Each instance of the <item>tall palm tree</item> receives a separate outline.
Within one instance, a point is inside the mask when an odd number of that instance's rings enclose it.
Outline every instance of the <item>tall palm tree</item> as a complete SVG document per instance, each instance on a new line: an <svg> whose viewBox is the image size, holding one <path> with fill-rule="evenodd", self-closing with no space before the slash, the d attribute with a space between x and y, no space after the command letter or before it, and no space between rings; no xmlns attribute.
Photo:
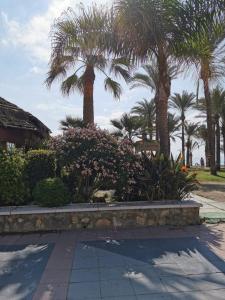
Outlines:
<svg viewBox="0 0 225 300"><path fill-rule="evenodd" d="M119 119L115 119L111 120L111 125L113 125L116 129L116 131L112 133L113 135L127 139L129 139L130 142L133 142L133 138L138 135L137 134L137 133L140 127L140 122L138 118L130 115L126 113Z"/></svg>
<svg viewBox="0 0 225 300"><path fill-rule="evenodd" d="M45 83L50 87L55 79L60 79L61 83L61 90L64 95L68 95L73 91L79 91L83 96L83 120L86 124L90 123L94 123L94 109L93 98L94 84L96 76L96 70L105 75L105 89L111 91L115 98L119 98L121 94L121 87L119 83L115 81L105 72L109 66L111 73L117 75L121 75L126 81L130 78L128 70L128 60L124 58L110 59L106 49L111 40L112 25L112 21L110 13L102 7L93 6L86 9L82 5L78 14L71 9L64 12L60 18L54 23L52 30L52 50L50 62L50 69Z"/></svg>
<svg viewBox="0 0 225 300"><path fill-rule="evenodd" d="M159 70L157 64L156 59L153 59L152 63L143 65L142 68L144 72L136 72L132 78L131 79L131 89L140 87L149 89L150 91L155 93L154 99L156 108L156 140L160 139L159 138L158 136L159 120L158 122L159 116L158 100L159 94ZM168 63L168 74L171 79L175 79L177 74L178 74L178 70L177 66Z"/></svg>
<svg viewBox="0 0 225 300"><path fill-rule="evenodd" d="M66 119L65 120L61 120L60 122L61 128L60 126L61 130L65 131L71 128L77 128L75 127L84 128L85 126L85 124L81 118L78 118L70 116L66 116Z"/></svg>
<svg viewBox="0 0 225 300"><path fill-rule="evenodd" d="M158 109L159 123L160 152L169 155L168 122L168 101L171 91L171 78L168 71L168 66L173 57L173 45L177 29L174 13L178 0L169 1L159 0L115 0L116 20L116 26L119 38L120 38L120 49L117 48L118 53L130 55L135 60L143 61L152 56L155 58L159 76L158 93Z"/></svg>
<svg viewBox="0 0 225 300"><path fill-rule="evenodd" d="M154 99L153 99L149 101L145 99L136 103L138 104L132 108L131 113L132 113L138 116L144 133L149 136L149 140L152 141L153 139L153 135L155 127L155 122L156 112L155 103Z"/></svg>
<svg viewBox="0 0 225 300"><path fill-rule="evenodd" d="M186 165L189 166L190 166L190 157L191 149L193 142L193 137L197 137L197 132L199 125L196 123L190 123L185 125L185 130L187 137L186 148L187 146L186 161Z"/></svg>
<svg viewBox="0 0 225 300"><path fill-rule="evenodd" d="M183 91L183 93L181 94L175 93L175 95L170 98L169 107L175 109L178 114L179 117L181 122L181 126L182 134L181 138L182 142L182 150L183 162L185 165L185 125L186 115L187 111L194 107L193 106L195 102L195 95L192 93L188 93L187 91Z"/></svg>
<svg viewBox="0 0 225 300"><path fill-rule="evenodd" d="M169 138L168 142L169 146L169 153L171 153L171 141L175 142L175 137L178 137L177 132L179 131L180 125L180 121L179 117L174 116L173 114L169 113L168 116L168 124Z"/></svg>
<svg viewBox="0 0 225 300"><path fill-rule="evenodd" d="M192 63L196 66L199 78L203 82L207 111L207 118L208 140L211 173L216 176L215 151L215 147L213 133L212 104L210 92L210 81L224 75L225 66L224 53L225 21L225 2L222 0L197 0L187 0L180 3L179 9L180 13L180 17L177 21L177 25L180 30L180 38L178 39L177 53L182 59L186 58L187 64L189 67Z"/></svg>
<svg viewBox="0 0 225 300"><path fill-rule="evenodd" d="M218 86L215 88L214 88L211 94L213 111L213 116L215 124L216 130L215 128L216 140L216 164L218 172L220 170L221 162L221 156L220 158L221 150L221 134L220 136L221 129L220 122L223 112L223 106L225 102L225 91L221 88Z"/></svg>

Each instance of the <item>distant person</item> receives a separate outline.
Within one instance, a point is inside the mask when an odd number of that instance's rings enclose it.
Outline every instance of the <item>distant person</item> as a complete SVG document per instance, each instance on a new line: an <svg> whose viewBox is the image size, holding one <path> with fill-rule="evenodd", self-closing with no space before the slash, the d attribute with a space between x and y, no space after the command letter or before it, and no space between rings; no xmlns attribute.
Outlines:
<svg viewBox="0 0 225 300"><path fill-rule="evenodd" d="M201 167L204 167L205 165L205 163L203 157L201 157L200 162Z"/></svg>

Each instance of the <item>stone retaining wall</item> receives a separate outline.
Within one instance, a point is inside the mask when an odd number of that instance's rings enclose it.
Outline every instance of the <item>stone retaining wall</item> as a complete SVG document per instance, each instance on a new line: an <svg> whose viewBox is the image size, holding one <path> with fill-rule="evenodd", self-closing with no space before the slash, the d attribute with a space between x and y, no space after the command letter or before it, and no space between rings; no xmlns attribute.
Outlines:
<svg viewBox="0 0 225 300"><path fill-rule="evenodd" d="M33 207L29 208L22 208L10 210L5 209L0 209L0 233L15 233L62 230L68 230L85 228L92 229L106 229L125 228L147 226L155 226L170 225L174 226L195 225L200 223L199 212L200 205L194 202L186 201L182 203L163 203L151 205L148 203L137 204L131 203L120 205L122 204L104 205L73 205L68 207L57 209L49 209Z"/></svg>

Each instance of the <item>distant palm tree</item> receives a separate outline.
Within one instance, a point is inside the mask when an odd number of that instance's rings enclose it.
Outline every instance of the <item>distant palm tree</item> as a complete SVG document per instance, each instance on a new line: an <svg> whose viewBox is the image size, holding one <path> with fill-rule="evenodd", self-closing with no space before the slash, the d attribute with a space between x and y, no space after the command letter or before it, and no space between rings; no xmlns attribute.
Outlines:
<svg viewBox="0 0 225 300"><path fill-rule="evenodd" d="M65 120L61 120L60 122L61 128L60 126L61 130L65 131L71 128L77 128L75 127L84 128L85 126L85 124L81 118L77 118L70 116L66 116L66 119Z"/></svg>
<svg viewBox="0 0 225 300"><path fill-rule="evenodd" d="M177 55L186 60L186 66L189 67L193 65L196 66L199 78L202 80L204 88L204 95L206 103L207 113L208 147L209 145L210 164L211 174L216 175L215 150L215 143L213 133L212 105L212 101L210 93L210 81L217 79L225 74L224 44L225 28L225 18L224 14L225 8L225 1L217 0L208 0L210 1L200 0L196 1L190 0L180 1L180 9L179 20L177 17L177 25L180 30L180 37L177 41Z"/></svg>
<svg viewBox="0 0 225 300"><path fill-rule="evenodd" d="M149 89L152 93L152 90L155 94L154 98L156 110L156 140L160 139L159 138L158 133L159 123L158 125L159 119L159 110L158 106L159 98L159 87L160 83L159 78L159 71L157 63L155 59L153 59L151 64L146 64L142 66L142 68L144 72L136 72L132 78L131 79L131 89L136 88L140 88L140 87ZM177 66L173 65L168 62L168 76L172 79L170 80L175 79L177 74L178 74L178 70Z"/></svg>
<svg viewBox="0 0 225 300"><path fill-rule="evenodd" d="M197 137L197 131L199 127L200 126L196 123L187 123L185 127L185 131L187 136L187 140L186 145L187 149L186 158L186 165L189 166L190 166L190 157L191 149L193 142L192 138L195 137Z"/></svg>
<svg viewBox="0 0 225 300"><path fill-rule="evenodd" d="M206 125L202 125L198 127L197 132L197 138L201 140L202 140L205 145L205 156L206 166L209 167L209 156L208 139L208 133Z"/></svg>
<svg viewBox="0 0 225 300"><path fill-rule="evenodd" d="M190 146L190 166L194 165L193 164L193 152L194 150L199 148L199 145L197 141L191 141Z"/></svg>
<svg viewBox="0 0 225 300"><path fill-rule="evenodd" d="M179 117L174 116L173 114L169 113L168 116L168 123L169 139L168 143L169 145L169 150L171 154L171 141L175 142L175 137L178 137L177 132L179 131L180 125L180 121Z"/></svg>
<svg viewBox="0 0 225 300"><path fill-rule="evenodd" d="M120 137L131 140L129 141L132 142L133 142L133 138L138 135L138 131L140 128L140 121L137 117L129 115L130 114L125 113L120 119L115 119L111 120L111 125L113 125L117 130L114 132L112 134L118 137Z"/></svg>
<svg viewBox="0 0 225 300"><path fill-rule="evenodd" d="M75 90L79 92L83 95L83 121L87 124L94 123L94 110L93 95L96 70L100 72L105 76L105 89L111 91L115 98L119 98L122 91L120 84L106 74L106 70L110 69L111 73L122 76L126 80L130 79L128 68L128 60L124 58L111 59L106 50L107 45L111 42L112 22L110 13L102 7L96 7L95 5L86 9L82 5L78 14L71 9L67 11L54 23L52 31L52 50L50 64L50 68L46 82L47 86L51 86L54 80L59 79L62 81L61 90L64 95L68 95Z"/></svg>
<svg viewBox="0 0 225 300"><path fill-rule="evenodd" d="M143 132L147 133L149 136L149 140L152 141L155 128L156 108L154 99L153 99L149 101L145 99L136 103L138 104L136 105L131 109L131 113L132 113L138 116L140 121Z"/></svg>
<svg viewBox="0 0 225 300"><path fill-rule="evenodd" d="M181 135L182 145L182 150L183 162L185 165L185 125L186 115L187 111L194 107L195 101L195 95L192 93L188 93L187 91L183 91L183 93L181 94L175 93L175 95L171 97L169 103L169 107L175 109L178 114L179 117L181 122L182 136Z"/></svg>
<svg viewBox="0 0 225 300"><path fill-rule="evenodd" d="M212 111L212 123L213 121L212 128L213 139L214 141L214 145L216 149L216 164L217 170L220 170L221 161L220 156L221 148L220 141L221 143L221 138L220 134L221 130L221 123L223 112L223 108L225 101L225 91L220 87L218 86L211 91ZM200 111L200 113L199 117L203 117L206 118L207 112L207 110L205 98L201 98L196 105L195 108Z"/></svg>

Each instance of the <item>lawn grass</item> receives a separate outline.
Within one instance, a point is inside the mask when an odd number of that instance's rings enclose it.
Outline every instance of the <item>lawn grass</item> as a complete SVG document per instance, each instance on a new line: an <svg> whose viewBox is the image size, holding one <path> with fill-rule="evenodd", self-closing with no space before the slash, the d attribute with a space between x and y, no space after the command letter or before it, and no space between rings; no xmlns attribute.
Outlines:
<svg viewBox="0 0 225 300"><path fill-rule="evenodd" d="M211 175L209 170L207 170L191 169L191 172L193 172L197 173L197 180L201 182L218 182L225 183L225 170L221 170L218 174L217 176Z"/></svg>

